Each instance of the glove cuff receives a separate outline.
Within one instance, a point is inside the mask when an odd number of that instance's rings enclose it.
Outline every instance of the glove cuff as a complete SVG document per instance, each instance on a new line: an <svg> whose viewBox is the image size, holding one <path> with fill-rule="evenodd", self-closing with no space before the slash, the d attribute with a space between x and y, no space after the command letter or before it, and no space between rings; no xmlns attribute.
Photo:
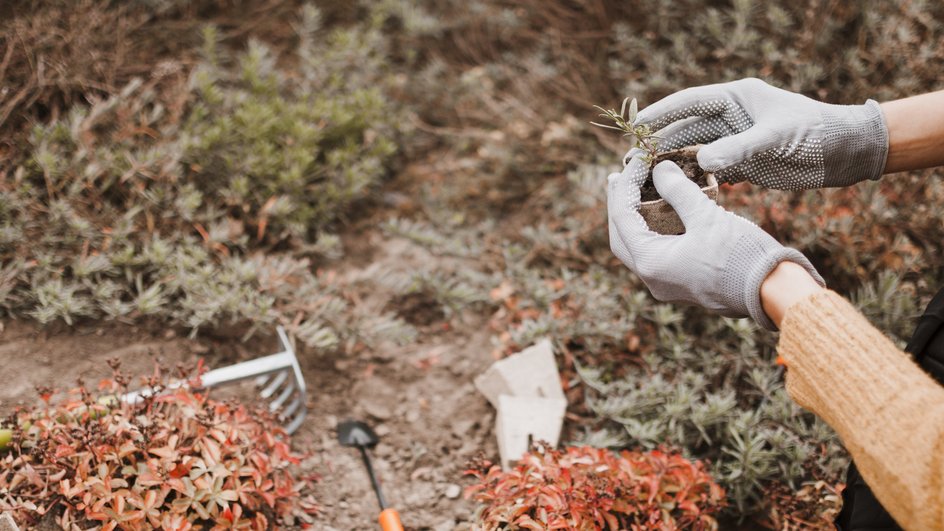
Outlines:
<svg viewBox="0 0 944 531"><path fill-rule="evenodd" d="M876 180L881 177L885 167L888 150L888 131L880 105L875 100L869 100L863 105L852 105L848 106L830 105L822 112L825 129L825 137L823 141L825 172L824 187L837 187L848 186L867 179Z"/></svg>
<svg viewBox="0 0 944 531"><path fill-rule="evenodd" d="M759 325L768 330L775 331L777 327L764 311L760 295L761 285L774 268L784 261L791 261L800 265L809 273L820 286L825 287L825 281L805 256L796 249L784 247L780 247L765 255L763 259L757 262L749 274L745 287L746 306L749 314Z"/></svg>

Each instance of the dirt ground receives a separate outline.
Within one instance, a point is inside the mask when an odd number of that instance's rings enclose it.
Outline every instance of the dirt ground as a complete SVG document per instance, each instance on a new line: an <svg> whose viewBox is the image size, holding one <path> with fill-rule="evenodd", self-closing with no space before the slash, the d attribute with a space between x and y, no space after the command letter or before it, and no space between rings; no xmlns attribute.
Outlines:
<svg viewBox="0 0 944 531"><path fill-rule="evenodd" d="M435 320L422 329L418 341L406 347L353 355L328 356L298 348L308 389L309 417L292 439L296 449L311 455L303 464L303 472L320 476L314 494L324 509L316 529L347 530L376 528L377 503L358 453L335 442L336 423L350 417L370 422L382 439L373 456L388 501L399 510L407 529L441 531L466 528L474 507L459 494L467 484L461 476L466 462L480 452L496 458L497 448L493 433L494 413L471 381L492 362L489 331L481 316L463 316L462 333ZM70 388L80 376L89 384L110 374L106 360L120 357L124 373L145 375L157 360L170 367L177 362L192 363L202 357L211 368L275 352L278 343L274 335L259 335L243 343L237 338L203 336L188 340L185 330L169 330L153 324L135 326L112 323L85 323L72 327L59 323L42 328L30 322L6 320L0 337L0 359L4 360L5 385L0 388L0 413L8 412L17 404L35 401L34 385ZM345 277L352 283L384 271L409 268L419 260L433 259L420 248L401 240L386 240L361 234L367 240L353 266L343 268ZM366 291L360 303L367 309L390 303L388 293Z"/></svg>

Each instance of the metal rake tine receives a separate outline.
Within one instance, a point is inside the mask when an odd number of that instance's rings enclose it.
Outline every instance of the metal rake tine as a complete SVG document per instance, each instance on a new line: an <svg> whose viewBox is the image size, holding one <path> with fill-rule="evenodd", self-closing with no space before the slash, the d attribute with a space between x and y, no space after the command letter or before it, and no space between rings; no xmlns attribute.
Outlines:
<svg viewBox="0 0 944 531"><path fill-rule="evenodd" d="M301 425L305 418L307 414L306 408L303 406L298 414L289 424L285 426L285 431L290 435L298 429Z"/></svg>
<svg viewBox="0 0 944 531"><path fill-rule="evenodd" d="M296 394L295 399L282 409L281 414L285 417L292 417L300 406L303 406L305 397L300 394Z"/></svg>
<svg viewBox="0 0 944 531"><path fill-rule="evenodd" d="M287 434L291 434L299 428L307 415L306 398L306 385L293 348L283 327L279 326L277 330L283 353L291 355L291 367L284 370L278 374L272 376L263 392L269 391L266 395L260 394L263 398L269 398L288 380L284 390L270 405L270 410L275 413L276 409ZM285 402L291 398L294 393L294 398L285 406Z"/></svg>
<svg viewBox="0 0 944 531"><path fill-rule="evenodd" d="M268 385L259 394L261 398L266 399L270 398L281 386L285 381L288 377L287 371L282 371L275 376Z"/></svg>
<svg viewBox="0 0 944 531"><path fill-rule="evenodd" d="M292 394L295 390L295 384L294 380L289 380L282 392L274 401L270 403L270 410L275 411L281 408L282 403L284 403Z"/></svg>

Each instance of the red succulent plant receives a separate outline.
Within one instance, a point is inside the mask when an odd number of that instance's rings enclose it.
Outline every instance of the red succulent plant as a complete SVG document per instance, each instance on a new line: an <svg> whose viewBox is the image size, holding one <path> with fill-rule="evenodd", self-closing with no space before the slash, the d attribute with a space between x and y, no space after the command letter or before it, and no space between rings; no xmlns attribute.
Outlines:
<svg viewBox="0 0 944 531"><path fill-rule="evenodd" d="M724 504L724 490L714 483L701 462L688 460L678 454L657 450L646 452L615 452L591 447L571 447L561 451L540 444L526 455L508 473L486 461L465 472L478 480L466 490L466 496L482 504L478 517L478 529L489 531L518 529L541 530L670 530L681 529L710 530L718 527L714 517Z"/></svg>
<svg viewBox="0 0 944 531"><path fill-rule="evenodd" d="M96 399L81 385L61 401L50 400L39 410L20 409L0 424L12 438L0 451L0 512L9 511L17 522L30 527L41 520L51 520L64 529L81 529L100 524L104 531L115 529L138 530L159 528L183 531L191 529L267 529L280 524L307 525L316 509L313 498L303 492L307 482L297 478L292 470L301 457L292 452L281 428L267 412L252 410L235 401L216 401L205 393L179 388L133 405L113 400ZM99 386L106 395L115 396L125 391L127 380L117 375ZM159 380L151 376L145 383L152 386Z"/></svg>

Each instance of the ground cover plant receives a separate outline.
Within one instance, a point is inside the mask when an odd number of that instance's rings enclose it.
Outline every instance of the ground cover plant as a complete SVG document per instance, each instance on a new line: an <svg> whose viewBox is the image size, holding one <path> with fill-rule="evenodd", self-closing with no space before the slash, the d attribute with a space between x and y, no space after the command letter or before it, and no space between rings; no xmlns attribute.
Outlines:
<svg viewBox="0 0 944 531"><path fill-rule="evenodd" d="M629 145L617 136L591 126L594 105L636 95L640 107L684 87L753 76L834 104L884 100L938 88L944 61L944 7L939 2L873 3L804 0L800 2L666 2L446 1L385 0L368 4L319 1L321 17L290 2L269 2L284 24L254 13L266 30L250 45L251 30L202 32L194 25L180 65L159 69L156 57L145 71L178 73L130 84L125 73L93 90L42 86L55 105L36 103L30 119L11 117L4 126L29 124L29 132L5 135L2 146L17 155L0 167L0 303L6 315L51 322L97 319L158 320L191 330L217 333L230 320L262 326L282 320L319 352L342 351L353 357L386 340L421 341L446 327L472 335L471 315L488 321L496 357L550 336L567 380L572 442L617 448L676 446L686 458L701 459L728 497L721 523L743 521L776 527L785 522L826 526L846 457L830 429L796 407L782 389L782 370L773 363L776 338L748 323L654 302L639 281L611 256L607 240L603 183ZM837 190L798 192L765 191L746 184L722 187L720 202L810 257L831 288L852 299L874 323L903 345L924 302L937 288L944 230L935 211L944 198L940 171L927 171ZM407 276L383 274L345 285L336 274L362 258L348 251L402 239L423 247L431 256ZM140 2L149 14L142 27L182 9L177 2ZM384 299L368 312L357 302L367 292Z"/></svg>
<svg viewBox="0 0 944 531"><path fill-rule="evenodd" d="M702 530L717 529L717 523L713 517L724 504L724 492L712 480L702 463L688 461L678 454L654 450L647 452L622 451L618 455L608 450L589 447L570 447L560 451L539 443L508 472L488 462L480 463L466 472L477 480L465 493L483 505L478 520L483 531L507 529L570 529L584 531L599 529L685 529Z"/></svg>
<svg viewBox="0 0 944 531"><path fill-rule="evenodd" d="M64 395L55 395L50 388L40 390L45 406L19 410L0 423L0 428L7 436L0 451L0 511L6 511L24 526L58 526L64 529L85 529L91 524L106 529L269 529L273 526L307 525L318 508L307 490L307 481L297 477L294 468L302 457L291 452L284 433L271 415L235 402L222 402L183 387L160 393L134 405L114 400L133 384L159 389L168 381L158 372L136 383L120 373L118 360L114 361L115 378L100 382L94 391L81 384Z"/></svg>
<svg viewBox="0 0 944 531"><path fill-rule="evenodd" d="M382 315L340 320L336 314L348 305L343 296L309 271L310 259L337 254L340 245L328 224L353 217L346 208L380 180L390 162L397 111L384 96L383 45L376 29L364 28L320 32L320 13L311 5L299 12L295 56L299 78L278 70L274 53L261 42L250 40L246 50L233 54L217 46L218 34L212 25L204 29L201 61L185 80L169 90L158 91L155 83L136 79L105 99L92 99L91 106L74 106L61 118L34 126L28 140L28 156L7 172L2 188L0 253L3 257L0 305L8 316L29 316L41 322L86 318L133 319L152 315L192 329L245 322L250 330L279 321L292 325L306 343L330 351L345 341L369 341L373 335L409 337L413 331L398 320ZM274 258L256 253L279 245L293 251ZM346 67L352 60L362 67L355 71Z"/></svg>
<svg viewBox="0 0 944 531"><path fill-rule="evenodd" d="M634 98L627 97L623 101L619 111L595 106L601 112L600 117L607 121L607 123L590 122L594 125L607 129L611 129L622 133L631 140L633 148L637 148L643 151L643 158L649 165L653 166L660 151L659 146L659 137L651 129L648 124L635 125L638 112L638 101Z"/></svg>

